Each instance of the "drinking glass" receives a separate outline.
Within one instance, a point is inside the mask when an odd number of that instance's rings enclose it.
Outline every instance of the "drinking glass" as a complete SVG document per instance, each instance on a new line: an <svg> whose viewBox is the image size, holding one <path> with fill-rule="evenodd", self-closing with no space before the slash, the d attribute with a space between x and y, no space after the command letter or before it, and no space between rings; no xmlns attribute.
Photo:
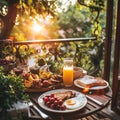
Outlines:
<svg viewBox="0 0 120 120"><path fill-rule="evenodd" d="M64 86L69 87L73 85L73 59L71 58L65 58L63 62L63 80Z"/></svg>

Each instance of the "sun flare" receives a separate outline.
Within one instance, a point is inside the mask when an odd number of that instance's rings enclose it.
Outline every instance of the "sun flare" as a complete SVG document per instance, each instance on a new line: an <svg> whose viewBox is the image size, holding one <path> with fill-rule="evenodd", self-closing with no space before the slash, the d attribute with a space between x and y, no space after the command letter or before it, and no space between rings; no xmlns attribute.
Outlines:
<svg viewBox="0 0 120 120"><path fill-rule="evenodd" d="M34 22L32 26L32 30L37 33L41 31L43 28L43 26L42 26L36 22Z"/></svg>

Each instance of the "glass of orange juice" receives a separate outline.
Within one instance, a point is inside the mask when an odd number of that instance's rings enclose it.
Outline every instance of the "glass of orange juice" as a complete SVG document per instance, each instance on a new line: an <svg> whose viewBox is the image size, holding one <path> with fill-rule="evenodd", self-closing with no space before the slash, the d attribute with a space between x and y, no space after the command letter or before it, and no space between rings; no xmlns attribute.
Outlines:
<svg viewBox="0 0 120 120"><path fill-rule="evenodd" d="M63 69L63 82L66 87L69 87L73 85L73 59L71 58L65 58L63 62L64 62Z"/></svg>

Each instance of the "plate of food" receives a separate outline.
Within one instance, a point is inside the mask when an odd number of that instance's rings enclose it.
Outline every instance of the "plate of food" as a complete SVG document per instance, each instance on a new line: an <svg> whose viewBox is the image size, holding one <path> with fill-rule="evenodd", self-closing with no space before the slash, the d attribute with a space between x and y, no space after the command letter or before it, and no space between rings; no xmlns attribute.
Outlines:
<svg viewBox="0 0 120 120"><path fill-rule="evenodd" d="M62 89L55 89L57 90L53 90L46 92L39 96L38 101L38 105L39 103L40 107L47 111L57 113L65 113L74 112L79 110L83 108L87 103L87 99L85 95L79 92L74 90Z"/></svg>
<svg viewBox="0 0 120 120"><path fill-rule="evenodd" d="M76 79L74 82L74 85L80 88L84 89L85 88L89 88L89 90L95 90L104 89L108 87L109 86L108 82L104 80L100 77L94 77L89 75L85 75L84 77Z"/></svg>

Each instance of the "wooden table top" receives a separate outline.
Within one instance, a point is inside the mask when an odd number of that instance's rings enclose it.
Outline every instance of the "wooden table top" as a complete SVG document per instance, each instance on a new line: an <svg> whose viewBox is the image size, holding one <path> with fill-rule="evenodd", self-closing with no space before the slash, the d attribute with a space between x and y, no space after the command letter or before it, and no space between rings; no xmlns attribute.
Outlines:
<svg viewBox="0 0 120 120"><path fill-rule="evenodd" d="M84 108L81 109L75 112L62 114L55 113L43 110L39 105L38 102L38 97L44 92L30 93L29 93L31 101L36 105L39 109L40 110L49 115L52 119L53 120L73 120L87 116L97 112L101 110L107 106L111 99L112 93L111 88L109 87L105 89L99 90L95 90L84 92L83 91L83 89L81 89L73 85L73 86L68 89L70 89L78 91L84 93L86 95L87 99L87 103ZM32 118L36 119L38 118L40 120L40 119L43 120L39 115L40 114L30 113L32 115L30 116L32 120L34 119ZM66 88L64 87L59 87L62 88Z"/></svg>

